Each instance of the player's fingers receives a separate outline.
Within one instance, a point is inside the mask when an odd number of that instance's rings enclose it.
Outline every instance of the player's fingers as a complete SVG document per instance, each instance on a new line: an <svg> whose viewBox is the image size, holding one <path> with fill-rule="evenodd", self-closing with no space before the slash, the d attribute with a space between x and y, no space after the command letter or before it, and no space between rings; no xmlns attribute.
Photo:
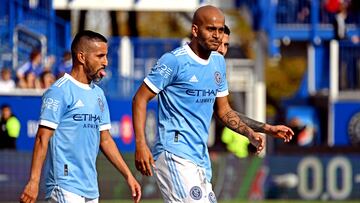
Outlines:
<svg viewBox="0 0 360 203"><path fill-rule="evenodd" d="M155 162L153 158L154 157L150 157L150 162L153 168L156 168Z"/></svg>
<svg viewBox="0 0 360 203"><path fill-rule="evenodd" d="M290 134L291 134L292 137L294 134L293 130L290 128L289 127L287 132Z"/></svg>
<svg viewBox="0 0 360 203"><path fill-rule="evenodd" d="M142 174L143 175L147 175L146 172L146 165L144 160L139 161L137 162L137 166L138 172L139 170Z"/></svg>
<svg viewBox="0 0 360 203"><path fill-rule="evenodd" d="M146 162L145 165L146 169L145 167L146 171L147 176L152 176L152 174L153 176L151 167L150 162L152 160L150 160Z"/></svg>
<svg viewBox="0 0 360 203"><path fill-rule="evenodd" d="M28 196L25 196L22 200L21 202L26 203L30 203L31 201Z"/></svg>
<svg viewBox="0 0 360 203"><path fill-rule="evenodd" d="M265 146L265 139L264 139L260 137L261 150L263 150Z"/></svg>
<svg viewBox="0 0 360 203"><path fill-rule="evenodd" d="M140 161L135 161L135 165L137 170L140 172L142 172L142 168L141 163Z"/></svg>
<svg viewBox="0 0 360 203"><path fill-rule="evenodd" d="M289 127L288 130L286 133L288 139L287 140L289 143L292 138L294 134L294 133Z"/></svg>
<svg viewBox="0 0 360 203"><path fill-rule="evenodd" d="M135 203L137 202L137 197L138 195L136 189L136 185L132 186L134 187L131 187L132 192L132 196L134 200Z"/></svg>
<svg viewBox="0 0 360 203"><path fill-rule="evenodd" d="M22 195L20 197L20 203L24 202L25 194L23 192Z"/></svg>
<svg viewBox="0 0 360 203"><path fill-rule="evenodd" d="M28 196L26 194L22 194L20 201L21 203L25 203L28 202Z"/></svg>
<svg viewBox="0 0 360 203"><path fill-rule="evenodd" d="M136 190L135 193L136 191L134 199L136 203L140 202L141 196L141 190L140 185L136 185L138 186L134 189Z"/></svg>

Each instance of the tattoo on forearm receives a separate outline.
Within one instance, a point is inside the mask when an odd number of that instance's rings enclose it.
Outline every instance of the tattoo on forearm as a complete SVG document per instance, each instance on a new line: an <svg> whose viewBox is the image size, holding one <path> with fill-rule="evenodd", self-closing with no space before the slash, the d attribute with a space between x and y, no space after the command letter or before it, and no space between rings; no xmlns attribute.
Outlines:
<svg viewBox="0 0 360 203"><path fill-rule="evenodd" d="M256 132L266 133L265 132L265 128L264 130L265 125L266 124L252 119L244 115L237 112L234 112L238 115L242 122L243 122L247 125L253 130Z"/></svg>
<svg viewBox="0 0 360 203"><path fill-rule="evenodd" d="M228 112L220 119L223 121L224 125L233 130L236 132L248 137L250 134L249 127L245 125L245 124L240 117L235 111L232 110Z"/></svg>

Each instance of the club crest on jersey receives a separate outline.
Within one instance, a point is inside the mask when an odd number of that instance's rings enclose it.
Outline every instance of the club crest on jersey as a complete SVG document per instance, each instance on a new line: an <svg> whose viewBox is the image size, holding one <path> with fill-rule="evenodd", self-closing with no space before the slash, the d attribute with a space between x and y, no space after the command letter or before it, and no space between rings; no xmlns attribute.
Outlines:
<svg viewBox="0 0 360 203"><path fill-rule="evenodd" d="M216 197L214 193L212 192L210 192L208 196L210 202L213 203L217 203Z"/></svg>
<svg viewBox="0 0 360 203"><path fill-rule="evenodd" d="M104 104L101 98L100 97L98 98L98 102L101 112L105 111L104 110Z"/></svg>
<svg viewBox="0 0 360 203"><path fill-rule="evenodd" d="M200 200L202 197L202 192L201 188L197 186L193 186L190 190L190 195L192 199L196 200Z"/></svg>
<svg viewBox="0 0 360 203"><path fill-rule="evenodd" d="M218 84L220 84L222 79L221 78L221 73L217 71L216 71L214 75L216 84L220 85Z"/></svg>

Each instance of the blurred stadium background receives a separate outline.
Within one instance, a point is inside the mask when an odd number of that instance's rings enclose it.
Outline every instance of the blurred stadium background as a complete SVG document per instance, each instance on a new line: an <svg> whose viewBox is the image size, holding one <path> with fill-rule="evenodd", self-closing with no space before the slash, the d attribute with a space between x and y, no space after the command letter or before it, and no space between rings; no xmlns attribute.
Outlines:
<svg viewBox="0 0 360 203"><path fill-rule="evenodd" d="M360 20L359 0L187 0L2 0L0 4L0 69L11 67L14 81L17 68L27 61L32 49L39 49L44 57L42 63L46 64L51 56L56 60L51 70L55 72L64 52L69 50L73 34L82 29L91 29L106 35L109 40L109 59L108 76L101 83L108 99L112 122L112 134L119 148L142 185L144 202L159 202L159 193L154 178L146 178L135 172L133 156L134 142L131 120L131 100L134 93L151 67L161 55L187 41L193 11L201 5L210 4L221 7L226 15L226 23L231 29L230 49L226 57L231 98L234 108L257 120L290 125L297 133L293 143L286 144L268 138L266 152L259 157L245 155L241 157L229 152L230 147L221 141L222 127L214 119L209 142L214 171L213 186L220 202L249 202L257 200L272 200L264 202L297 202L303 200L314 202L330 200L360 202ZM29 175L31 152L37 127L43 89L20 89L8 90L0 87L0 105L8 103L21 123L21 130L17 142L17 150L0 150L0 201L7 202L16 201ZM98 161L99 184L102 202L128 202L130 194L121 177L100 154ZM156 134L156 116L157 100L149 105L150 112L147 119L147 133L150 146ZM338 15L343 12L341 4L346 8L346 15Z"/></svg>

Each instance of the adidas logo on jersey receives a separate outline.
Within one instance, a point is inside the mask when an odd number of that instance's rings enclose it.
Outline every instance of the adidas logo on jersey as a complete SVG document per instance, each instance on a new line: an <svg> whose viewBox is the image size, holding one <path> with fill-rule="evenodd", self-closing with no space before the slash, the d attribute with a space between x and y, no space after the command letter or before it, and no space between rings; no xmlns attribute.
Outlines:
<svg viewBox="0 0 360 203"><path fill-rule="evenodd" d="M85 106L81 100L79 99L76 103L74 107L81 107Z"/></svg>
<svg viewBox="0 0 360 203"><path fill-rule="evenodd" d="M199 82L196 76L194 74L189 81L190 82Z"/></svg>

